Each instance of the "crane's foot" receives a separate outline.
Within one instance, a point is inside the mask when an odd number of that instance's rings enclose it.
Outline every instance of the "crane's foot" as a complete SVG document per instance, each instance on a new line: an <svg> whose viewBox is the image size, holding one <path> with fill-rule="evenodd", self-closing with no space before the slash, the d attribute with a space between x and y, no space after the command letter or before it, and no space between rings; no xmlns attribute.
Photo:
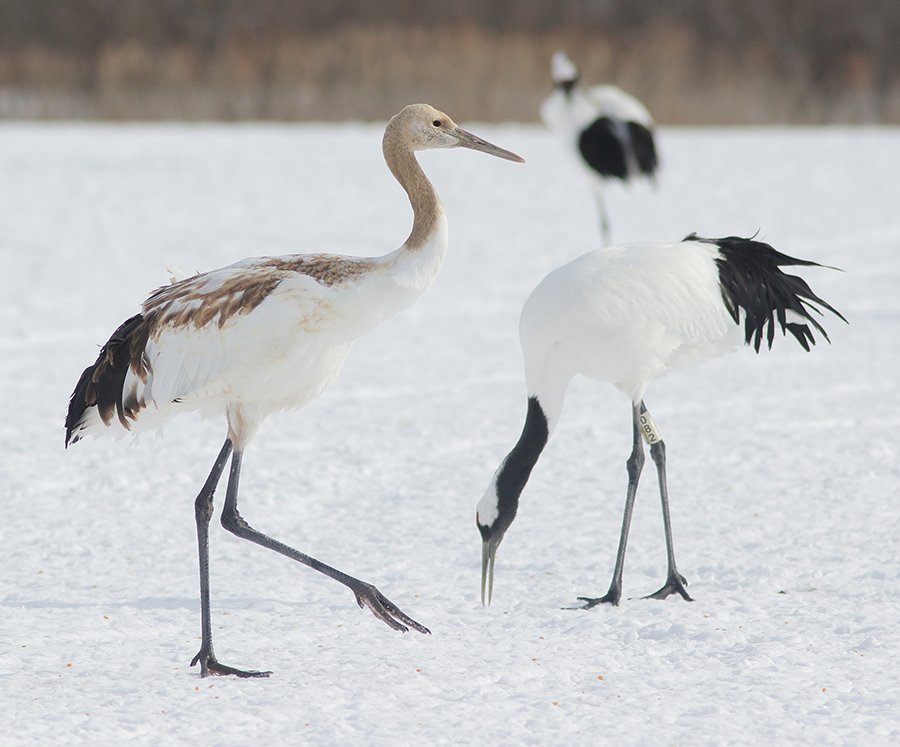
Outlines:
<svg viewBox="0 0 900 747"><path fill-rule="evenodd" d="M682 576L676 572L669 575L666 584L660 589L654 593L643 598L650 598L662 600L675 593L679 594L684 600L690 602L694 601L689 595L686 590L687 580Z"/></svg>
<svg viewBox="0 0 900 747"><path fill-rule="evenodd" d="M242 678L267 678L273 673L269 671L242 670L221 664L212 656L205 655L202 650L194 658L191 663L192 667L199 662L201 666L201 677L205 678L211 675L224 676L230 675Z"/></svg>
<svg viewBox="0 0 900 747"><path fill-rule="evenodd" d="M600 604L610 604L617 607L621 598L621 590L611 588L605 596L597 598L578 597L578 600L586 603L580 606L563 609L579 609L588 610Z"/></svg>
<svg viewBox="0 0 900 747"><path fill-rule="evenodd" d="M424 634L431 634L430 630L414 620L404 613L375 587L367 583L358 581L350 587L355 595L357 603L360 608L369 608L376 617L395 630L406 632L410 628Z"/></svg>

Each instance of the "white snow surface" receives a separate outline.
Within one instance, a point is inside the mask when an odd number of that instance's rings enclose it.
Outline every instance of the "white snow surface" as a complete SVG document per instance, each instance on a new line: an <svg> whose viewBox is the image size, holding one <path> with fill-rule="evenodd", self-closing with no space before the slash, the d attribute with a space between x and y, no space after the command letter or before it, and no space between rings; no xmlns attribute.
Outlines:
<svg viewBox="0 0 900 747"><path fill-rule="evenodd" d="M528 160L521 166L463 150L420 155L449 213L450 251L435 284L415 307L357 342L336 385L303 411L270 417L245 455L240 506L253 525L377 587L434 635L398 634L357 606L346 587L212 526L212 602L217 654L226 665L274 670L270 679L201 678L188 664L199 647L200 620L193 501L225 438L224 422L186 415L132 445L109 438L63 448L65 406L79 376L111 333L176 266L191 274L257 255L301 252L386 253L401 245L411 227L410 207L382 161L380 125L107 125L6 123L0 127L0 489L0 745L22 745L781 745L892 745L900 742L900 463L900 129L661 129L659 185L609 189L607 198L615 241L755 234L781 251L843 269L804 268L800 274L850 321L823 319L832 341L805 353L789 338L759 356L747 349L653 383L644 397L668 446L669 485L678 564L696 601L641 599L665 580L665 551L655 475L649 461L638 495L619 606L567 611L579 595L601 595L608 587L618 538L631 440L629 401L611 387L576 378L563 416L523 495L520 512L498 552L493 606L480 606L481 543L473 511L495 469L519 436L526 406L516 321L524 299L549 270L599 245L599 233L589 186L550 133L534 126L466 126Z"/></svg>

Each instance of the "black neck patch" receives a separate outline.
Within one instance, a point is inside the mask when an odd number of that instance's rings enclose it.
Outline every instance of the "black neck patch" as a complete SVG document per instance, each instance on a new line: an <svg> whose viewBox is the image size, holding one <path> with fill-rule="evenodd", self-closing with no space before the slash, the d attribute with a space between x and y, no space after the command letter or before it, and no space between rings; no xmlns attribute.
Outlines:
<svg viewBox="0 0 900 747"><path fill-rule="evenodd" d="M549 438L549 431L547 419L536 397L532 396L528 400L526 421L519 439L512 451L508 454L496 479L496 491L498 503L498 517L490 528L482 528L482 536L486 540L493 536L502 536L515 518L520 495L525 486L536 463Z"/></svg>
<svg viewBox="0 0 900 747"><path fill-rule="evenodd" d="M578 81L577 75L574 79L559 81L554 84L559 88L568 96L570 96L576 85Z"/></svg>
<svg viewBox="0 0 900 747"><path fill-rule="evenodd" d="M828 336L821 324L809 312L814 311L821 316L824 308L846 322L845 318L826 302L817 296L802 278L784 273L779 268L783 266L823 266L815 262L793 258L777 251L768 244L738 237L729 237L718 239L703 239L692 233L684 241L700 241L718 246L721 257L716 258L723 301L735 323L740 323L739 309L744 309L744 330L745 344L750 345L758 352L765 332L768 348L773 345L776 319L784 334L790 332L807 352L816 341L808 324L787 321L786 312L791 311L805 319L828 341Z"/></svg>

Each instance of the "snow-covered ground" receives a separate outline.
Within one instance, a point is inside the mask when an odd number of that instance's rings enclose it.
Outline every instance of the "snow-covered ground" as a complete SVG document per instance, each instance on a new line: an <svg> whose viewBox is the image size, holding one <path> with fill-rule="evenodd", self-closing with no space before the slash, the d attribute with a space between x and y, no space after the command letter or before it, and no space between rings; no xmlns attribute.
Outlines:
<svg viewBox="0 0 900 747"><path fill-rule="evenodd" d="M493 607L482 609L479 597L481 546L473 511L497 465L518 437L526 409L516 323L523 300L547 271L599 244L590 190L551 136L536 127L470 125L470 129L527 158L524 166L466 151L425 153L421 159L448 209L452 244L441 275L417 306L358 342L335 388L301 412L272 416L247 452L242 484L242 513L259 528L375 585L434 634L396 633L357 606L345 587L212 526L212 592L217 651L226 664L274 670L270 680L205 679L188 666L200 643L193 499L224 440L224 423L185 417L137 443L91 440L63 450L63 415L72 387L110 333L176 265L186 272L211 269L247 256L312 251L379 255L400 246L410 227L409 205L382 162L379 126L140 126L4 124L0 131L0 745L21 745L473 744L746 745L887 745L900 743L900 463L900 129L664 129L659 137L663 168L657 188L611 189L608 204L616 241L755 233L784 252L842 268L803 270L813 289L849 318L824 320L832 340L804 353L791 339L758 356L747 350L654 383L645 398L668 444L670 492L679 566L696 601L640 599L663 583L666 555L652 469L639 490L620 607L569 611L577 596L607 590L619 531L630 442L629 402L610 387L579 379L572 384L562 421L526 488L519 514L498 554Z"/></svg>

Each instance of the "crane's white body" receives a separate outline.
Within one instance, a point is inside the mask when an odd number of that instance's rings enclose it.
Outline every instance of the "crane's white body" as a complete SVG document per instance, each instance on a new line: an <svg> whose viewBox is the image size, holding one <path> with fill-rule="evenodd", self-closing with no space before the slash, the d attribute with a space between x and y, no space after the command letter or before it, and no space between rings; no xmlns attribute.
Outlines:
<svg viewBox="0 0 900 747"><path fill-rule="evenodd" d="M232 431L247 445L268 413L304 407L334 383L355 340L409 307L430 287L442 264L448 245L447 221L442 209L427 240L413 253L404 247L383 257L360 258L331 255L295 255L247 259L217 270L180 280L155 292L142 306L143 315L155 315L157 320L144 351L145 375L129 368L125 380L123 398L135 400L141 415L126 427L116 418L105 424L93 407L78 433L95 437L112 432L121 437L157 428L177 413L195 411L205 418L226 414ZM246 312L242 308L242 295L269 284L275 286L261 302ZM313 266L318 277L303 273Z"/></svg>
<svg viewBox="0 0 900 747"><path fill-rule="evenodd" d="M681 368L690 367L735 350L743 341L741 328L730 315L723 301L716 260L722 258L717 245L693 241L633 243L593 250L550 272L529 295L520 314L519 333L528 398L535 398L546 421L548 439L559 422L569 384L576 375L611 384L637 405L651 381ZM498 478L506 464L501 464L476 509L480 524L491 524L499 514Z"/></svg>
<svg viewBox="0 0 900 747"><path fill-rule="evenodd" d="M573 136L600 116L605 116L626 121L634 121L649 128L655 126L654 120L644 105L634 97L615 86L605 84L586 88L575 85L568 95L563 90L557 89L542 103L541 110L542 119L548 127L557 132L572 132Z"/></svg>
<svg viewBox="0 0 900 747"><path fill-rule="evenodd" d="M626 244L592 251L552 271L535 289L524 304L520 319L520 335L528 395L537 397L547 417L551 432L557 423L568 383L577 374L612 384L637 404L651 381L671 371L698 364L731 351L742 342L741 330L724 306L715 261L720 256L717 246L698 242Z"/></svg>

